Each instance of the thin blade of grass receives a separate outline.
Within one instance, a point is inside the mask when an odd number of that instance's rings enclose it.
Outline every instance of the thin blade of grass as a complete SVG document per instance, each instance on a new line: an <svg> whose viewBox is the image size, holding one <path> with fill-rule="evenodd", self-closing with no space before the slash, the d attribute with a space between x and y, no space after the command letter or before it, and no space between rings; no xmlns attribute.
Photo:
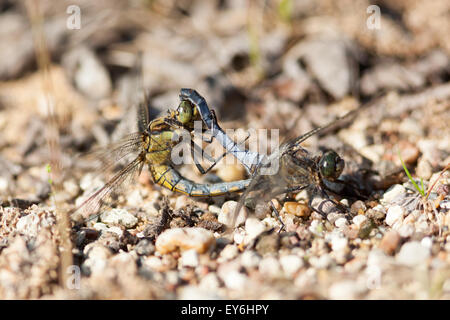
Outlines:
<svg viewBox="0 0 450 320"><path fill-rule="evenodd" d="M413 179L402 158L399 149L398 151L398 155L401 162L403 168L409 179L412 183L416 190L423 196L425 196L425 193L423 189L423 181L422 184L422 189L420 189L420 188Z"/></svg>

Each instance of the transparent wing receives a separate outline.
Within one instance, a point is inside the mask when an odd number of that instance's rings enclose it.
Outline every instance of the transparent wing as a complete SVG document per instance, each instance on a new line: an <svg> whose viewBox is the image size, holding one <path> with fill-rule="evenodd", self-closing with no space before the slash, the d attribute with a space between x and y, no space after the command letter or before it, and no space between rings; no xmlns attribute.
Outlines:
<svg viewBox="0 0 450 320"><path fill-rule="evenodd" d="M315 134L322 133L329 130L335 129L341 126L345 125L352 120L353 120L356 115L363 110L368 108L373 105L378 104L384 93L380 93L375 97L368 102L361 105L360 107L349 112L326 125L314 129L296 138L287 141L284 145L289 149L294 149L298 147L304 141Z"/></svg>
<svg viewBox="0 0 450 320"><path fill-rule="evenodd" d="M289 187L288 182L280 173L281 167L276 168L272 167L281 165L279 152L275 152L263 163L261 162L256 169L251 181L249 185L243 193L234 211L231 226L235 226L236 221L240 210L245 205L247 200L251 200L254 204L255 209L261 206L266 206L268 202L276 196L285 192ZM272 161L278 161L277 165Z"/></svg>
<svg viewBox="0 0 450 320"><path fill-rule="evenodd" d="M76 156L76 166L93 168L92 172L96 175L107 173L112 171L124 161L128 158L134 158L141 152L143 139L142 133L136 132L125 136L119 140L108 145L109 146L96 148L86 153Z"/></svg>
<svg viewBox="0 0 450 320"><path fill-rule="evenodd" d="M136 179L136 176L140 174L145 163L144 161L145 157L143 153L142 153L116 174L104 185L90 196L79 206L72 211L71 215L74 220L86 219L90 220L95 218L104 205L109 205L116 194L120 194L123 189Z"/></svg>

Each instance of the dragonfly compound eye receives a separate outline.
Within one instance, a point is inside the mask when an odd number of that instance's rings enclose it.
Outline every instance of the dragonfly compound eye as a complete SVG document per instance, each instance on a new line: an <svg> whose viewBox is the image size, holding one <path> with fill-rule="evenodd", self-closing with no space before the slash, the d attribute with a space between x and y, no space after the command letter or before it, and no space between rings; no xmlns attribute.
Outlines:
<svg viewBox="0 0 450 320"><path fill-rule="evenodd" d="M321 158L319 162L319 169L322 176L323 177L332 181L337 179L341 174L344 168L345 164L344 160L334 151L327 151Z"/></svg>
<svg viewBox="0 0 450 320"><path fill-rule="evenodd" d="M182 101L179 106L177 110L177 120L181 122L182 124L186 124L192 121L193 115L193 108L189 101Z"/></svg>

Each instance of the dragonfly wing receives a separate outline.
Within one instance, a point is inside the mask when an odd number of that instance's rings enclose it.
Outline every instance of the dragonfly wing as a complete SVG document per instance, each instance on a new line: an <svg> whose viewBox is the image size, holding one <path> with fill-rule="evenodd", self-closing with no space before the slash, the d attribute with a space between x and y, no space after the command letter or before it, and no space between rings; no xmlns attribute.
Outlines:
<svg viewBox="0 0 450 320"><path fill-rule="evenodd" d="M277 195L284 193L288 186L286 180L280 173L280 164L279 160L280 154L278 151L273 154L257 167L249 185L241 196L239 201L234 211L231 225L234 226L236 222L239 212L244 205L247 199L253 199L256 201L256 205L266 205L271 199Z"/></svg>
<svg viewBox="0 0 450 320"><path fill-rule="evenodd" d="M113 171L114 168L129 158L135 158L142 150L142 141L143 143L142 133L138 132L127 135L118 141L112 143L105 147L100 147L86 153L76 156L76 165L83 167L93 168L92 172L96 175L110 171Z"/></svg>
<svg viewBox="0 0 450 320"><path fill-rule="evenodd" d="M91 220L98 216L99 210L106 204L110 203L114 195L120 193L130 182L134 181L137 175L141 173L144 163L145 156L141 154L137 157L124 168L116 174L104 185L98 190L90 196L79 206L70 213L74 220L85 219Z"/></svg>

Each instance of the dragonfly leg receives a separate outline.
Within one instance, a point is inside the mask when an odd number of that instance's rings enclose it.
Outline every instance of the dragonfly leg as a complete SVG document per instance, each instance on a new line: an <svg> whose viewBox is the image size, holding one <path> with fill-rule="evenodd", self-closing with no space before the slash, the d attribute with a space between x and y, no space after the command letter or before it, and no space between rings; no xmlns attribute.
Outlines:
<svg viewBox="0 0 450 320"><path fill-rule="evenodd" d="M328 212L325 212L320 208L323 207L326 202L331 202L339 211L344 212L347 216L349 213L349 208L340 203L335 200L331 199L329 195L321 189L321 193L325 199L320 203L319 207L315 207L312 202L313 202L314 198L310 198L308 202L308 206L314 211L320 214L325 218L326 218L328 214L332 212L332 210L328 210Z"/></svg>
<svg viewBox="0 0 450 320"><path fill-rule="evenodd" d="M215 159L211 157L208 153L203 151L201 147L199 146L192 140L191 149L191 153L194 160L194 162L197 168L200 172L201 174L205 174L215 167L216 164L221 160L228 154L231 152L229 150L225 150L225 151L219 158ZM197 155L199 154L205 157L208 161L212 162L212 165L210 166L206 169L205 170L197 160L196 155ZM246 138L241 142L237 144L240 145L247 141L249 139L250 135L248 134Z"/></svg>
<svg viewBox="0 0 450 320"><path fill-rule="evenodd" d="M269 202L272 209L276 216L280 222L281 223L281 227L279 231L278 232L278 233L282 233L280 232L285 229L285 225L280 216L278 211L272 201Z"/></svg>

